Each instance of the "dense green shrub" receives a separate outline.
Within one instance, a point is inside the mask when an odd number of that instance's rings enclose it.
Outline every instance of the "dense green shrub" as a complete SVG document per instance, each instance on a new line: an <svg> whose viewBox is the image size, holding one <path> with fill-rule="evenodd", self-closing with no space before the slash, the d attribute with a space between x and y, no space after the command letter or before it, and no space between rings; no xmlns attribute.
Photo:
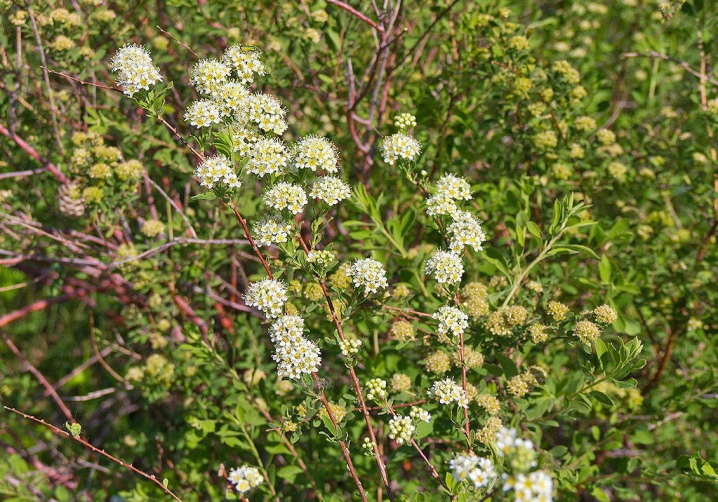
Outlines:
<svg viewBox="0 0 718 502"><path fill-rule="evenodd" d="M718 73L713 70L717 9L700 0L660 4L651 0L524 2L343 3L338 0L288 3L169 0L165 1L4 2L0 33L3 98L0 102L0 342L1 456L0 494L9 500L300 500L706 500L715 489L718 438L712 425L716 404L716 282Z"/></svg>

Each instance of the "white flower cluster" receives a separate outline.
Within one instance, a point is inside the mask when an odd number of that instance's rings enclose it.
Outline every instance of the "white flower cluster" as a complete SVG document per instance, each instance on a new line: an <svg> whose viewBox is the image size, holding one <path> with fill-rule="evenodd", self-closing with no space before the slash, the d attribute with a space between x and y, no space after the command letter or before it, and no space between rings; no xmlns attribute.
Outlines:
<svg viewBox="0 0 718 502"><path fill-rule="evenodd" d="M411 161L420 153L421 147L420 143L414 137L401 133L396 133L384 139L383 143L381 144L380 148L384 161L393 166L399 158L405 159Z"/></svg>
<svg viewBox="0 0 718 502"><path fill-rule="evenodd" d="M440 178L436 185L437 192L443 196L453 200L467 200L471 199L471 191L469 183L467 182L465 178L456 176L452 174L446 174Z"/></svg>
<svg viewBox="0 0 718 502"><path fill-rule="evenodd" d="M253 80L253 74L257 74L263 76L266 72L259 56L260 52L252 47L244 46L238 44L229 47L223 55L223 61L231 66L235 70L240 81L245 84L250 84Z"/></svg>
<svg viewBox="0 0 718 502"><path fill-rule="evenodd" d="M461 335L468 326L468 316L456 307L446 306L442 306L439 310L432 315L432 318L439 321L438 331L439 335L445 335L450 331L455 336Z"/></svg>
<svg viewBox="0 0 718 502"><path fill-rule="evenodd" d="M427 260L426 269L427 274L434 274L437 281L441 284L445 284L454 285L460 282L464 271L463 265L460 257L455 252L438 251Z"/></svg>
<svg viewBox="0 0 718 502"><path fill-rule="evenodd" d="M313 183L310 193L310 197L320 199L330 206L336 205L338 202L351 196L351 189L349 185L338 178L330 176L326 176L320 178Z"/></svg>
<svg viewBox="0 0 718 502"><path fill-rule="evenodd" d="M276 174L285 172L288 162L288 153L286 145L281 141L275 138L266 138L257 140L247 154L249 158L246 167L247 171L256 175L261 178L268 174Z"/></svg>
<svg viewBox="0 0 718 502"><path fill-rule="evenodd" d="M235 189L240 187L241 183L231 166L230 160L225 155L217 155L217 156L205 158L204 162L195 168L195 175L200 181L202 186L212 189L216 184L221 183L230 189Z"/></svg>
<svg viewBox="0 0 718 502"><path fill-rule="evenodd" d="M339 342L339 346L342 354L345 357L350 357L356 355L360 351L362 344L361 340L355 339L346 339Z"/></svg>
<svg viewBox="0 0 718 502"><path fill-rule="evenodd" d="M201 94L213 94L221 85L225 83L227 78L231 72L231 67L215 59L202 59L197 62L191 72L190 77L191 82Z"/></svg>
<svg viewBox="0 0 718 502"><path fill-rule="evenodd" d="M208 99L202 99L192 103L187 109L184 116L185 120L195 127L209 127L221 121L222 115L222 109L216 102Z"/></svg>
<svg viewBox="0 0 718 502"><path fill-rule="evenodd" d="M458 210L455 200L441 193L438 193L427 200L427 214L432 217L450 215L455 214Z"/></svg>
<svg viewBox="0 0 718 502"><path fill-rule="evenodd" d="M256 487L261 484L264 480L258 469L254 467L239 467L241 468L231 469L228 478L229 482L233 484L238 492L243 494Z"/></svg>
<svg viewBox="0 0 718 502"><path fill-rule="evenodd" d="M252 82L253 73L265 74L264 68L259 58L259 52L245 46L235 45L226 50L221 60L211 59L203 59L196 63L189 78L200 94L206 95L208 99L203 99L191 104L185 112L185 120L195 127L207 127L219 122L222 118L234 115L236 121L243 125L253 124L264 132L272 132L278 135L283 133L288 128L284 118L286 112L277 98L263 93L251 94L245 86ZM230 80L234 71L239 80Z"/></svg>
<svg viewBox="0 0 718 502"><path fill-rule="evenodd" d="M397 444L402 445L402 444L411 442L412 437L416 429L411 418L398 415L396 415L389 421L389 438L395 440Z"/></svg>
<svg viewBox="0 0 718 502"><path fill-rule="evenodd" d="M534 444L529 440L524 440L518 437L517 429L503 427L495 434L494 442L497 448L499 456L509 455L514 449L522 448L528 450L534 450Z"/></svg>
<svg viewBox="0 0 718 502"><path fill-rule="evenodd" d="M272 132L278 135L284 133L288 126L284 119L286 111L283 107L281 102L274 96L262 93L257 93L249 96L244 102L244 106L241 112L243 118L253 123L260 129L265 132Z"/></svg>
<svg viewBox="0 0 718 502"><path fill-rule="evenodd" d="M256 144L263 139L263 138L259 130L251 126L250 126L237 121L226 127L226 131L231 138L233 151L237 152L246 157L252 152Z"/></svg>
<svg viewBox="0 0 718 502"><path fill-rule="evenodd" d="M338 170L337 164L338 162L337 149L328 139L321 137L309 136L299 141L295 147L294 154L294 164L297 169L308 169L312 171L322 170L327 173L336 173Z"/></svg>
<svg viewBox="0 0 718 502"><path fill-rule="evenodd" d="M287 300L287 289L285 285L279 281L272 279L265 279L258 282L255 282L250 285L245 295L245 303L246 305L255 307L265 313L268 317L275 318L281 315L283 307Z"/></svg>
<svg viewBox="0 0 718 502"><path fill-rule="evenodd" d="M268 216L263 218L253 226L253 233L259 246L267 246L287 242L291 233L293 228L290 222L284 220L279 216Z"/></svg>
<svg viewBox="0 0 718 502"><path fill-rule="evenodd" d="M511 476L504 475L504 479L503 492L514 490L514 500L518 502L551 502L553 499L553 480L545 471L535 471L528 474L521 473Z"/></svg>
<svg viewBox="0 0 718 502"><path fill-rule="evenodd" d="M366 385L367 391L366 396L368 400L378 401L382 401L386 398L387 394L386 392L387 382L379 378L375 378L368 381Z"/></svg>
<svg viewBox="0 0 718 502"><path fill-rule="evenodd" d="M125 88L123 93L131 97L141 89L148 90L150 86L162 81L162 77L159 72L159 70L153 63L150 54L145 48L132 44L128 44L121 48L112 59L110 63L111 70L118 73L117 84Z"/></svg>
<svg viewBox="0 0 718 502"><path fill-rule="evenodd" d="M380 289L385 289L389 286L386 277L386 271L381 263L373 259L358 259L349 268L347 275L353 279L354 286L357 288L364 287L365 294L376 293Z"/></svg>
<svg viewBox="0 0 718 502"><path fill-rule="evenodd" d="M427 411L420 407L412 406L410 413L411 418L416 421L422 421L428 423L431 419L431 414Z"/></svg>
<svg viewBox="0 0 718 502"><path fill-rule="evenodd" d="M449 378L435 382L429 392L430 397L437 399L442 404L449 404L455 401L460 407L467 408L468 406L468 400L462 387L450 379Z"/></svg>
<svg viewBox="0 0 718 502"><path fill-rule="evenodd" d="M472 247L475 251L483 250L482 243L487 239L479 221L468 211L458 211L452 215L454 220L447 229L450 236L449 248L456 253L463 251L464 247L468 246Z"/></svg>
<svg viewBox="0 0 718 502"><path fill-rule="evenodd" d="M318 371L321 362L320 351L318 346L303 336L304 326L304 321L300 316L288 315L279 318L272 324L269 331L271 339L275 346L275 351L272 356L273 360L278 364L277 373L280 378L286 377L292 379L299 379L303 373L309 374Z"/></svg>
<svg viewBox="0 0 718 502"><path fill-rule="evenodd" d="M250 95L249 90L240 83L233 81L229 81L219 85L213 93L216 103L220 108L223 118L237 113L245 101Z"/></svg>
<svg viewBox="0 0 718 502"><path fill-rule="evenodd" d="M284 182L280 182L265 192L263 198L266 205L278 210L288 209L292 214L296 214L300 213L307 202L307 195L302 187L291 183Z"/></svg>
<svg viewBox="0 0 718 502"><path fill-rule="evenodd" d="M456 200L467 200L471 199L470 186L465 179L448 173L437 182L437 192L427 200L427 214L434 217L439 216L450 216L453 220L447 229L450 239L449 248L456 253L460 253L466 246L470 246L476 251L482 250L482 243L487 239L480 223L470 212L458 210Z"/></svg>
<svg viewBox="0 0 718 502"><path fill-rule="evenodd" d="M457 481L461 482L468 479L473 483L476 488L490 488L497 479L497 473L491 460L487 458L483 458L473 455L457 455L455 458L449 461L450 468L453 476Z"/></svg>

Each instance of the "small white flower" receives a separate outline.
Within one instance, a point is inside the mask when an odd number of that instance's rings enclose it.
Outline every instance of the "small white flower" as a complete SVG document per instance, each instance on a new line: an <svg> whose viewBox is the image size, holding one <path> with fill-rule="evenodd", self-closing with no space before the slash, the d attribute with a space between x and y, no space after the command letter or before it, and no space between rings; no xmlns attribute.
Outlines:
<svg viewBox="0 0 718 502"><path fill-rule="evenodd" d="M211 189L218 184L224 184L227 188L234 189L241 187L241 183L232 168L230 160L224 154L205 158L204 162L195 169L195 176L200 179L201 185Z"/></svg>
<svg viewBox="0 0 718 502"><path fill-rule="evenodd" d="M384 139L380 147L383 158L386 163L393 165L399 158L411 161L420 153L421 147L419 142L411 136L401 133L396 133Z"/></svg>
<svg viewBox="0 0 718 502"><path fill-rule="evenodd" d="M467 182L465 178L456 176L452 174L445 174L437 183L437 192L446 198L457 200L467 200L471 199L471 192L469 183Z"/></svg>
<svg viewBox="0 0 718 502"><path fill-rule="evenodd" d="M352 277L355 288L364 288L365 294L376 293L381 289L385 289L389 286L386 277L386 272L382 264L375 260L369 258L367 259L361 259L357 260L352 264L347 273L348 276Z"/></svg>
<svg viewBox="0 0 718 502"><path fill-rule="evenodd" d="M132 96L141 89L148 90L150 86L162 81L162 77L159 72L159 70L153 63L150 54L145 48L133 44L129 44L121 48L111 60L110 65L112 71L118 73L117 83L124 88L124 95Z"/></svg>
<svg viewBox="0 0 718 502"><path fill-rule="evenodd" d="M460 257L456 254L452 252L438 251L427 260L426 269L426 273L429 274L433 273L436 279L439 283L453 285L460 282L464 271L463 265Z"/></svg>
<svg viewBox="0 0 718 502"><path fill-rule="evenodd" d="M450 236L450 241L449 245L451 250L457 253L461 252L465 246L470 246L476 251L483 250L482 243L487 239L479 221L475 218L467 211L458 211L452 215L454 220L447 229Z"/></svg>
<svg viewBox="0 0 718 502"><path fill-rule="evenodd" d="M272 279L265 279L258 282L251 283L245 295L245 304L257 308L263 312L269 317L275 318L281 315L282 309L287 300L287 289L285 285L279 281Z"/></svg>
<svg viewBox="0 0 718 502"><path fill-rule="evenodd" d="M198 101L193 102L185 112L184 119L193 126L198 127L209 127L213 124L221 122L222 114L221 109L217 103L208 99L203 99Z"/></svg>
<svg viewBox="0 0 718 502"><path fill-rule="evenodd" d="M300 213L307 202L307 197L303 188L297 185L285 182L281 182L270 189L264 194L263 198L266 204L271 207L278 210L288 209L292 214L296 214Z"/></svg>
<svg viewBox="0 0 718 502"><path fill-rule="evenodd" d="M286 145L281 141L275 138L259 139L249 150L249 159L246 165L247 171L256 175L261 178L268 174L276 174L283 173L286 169L288 162L288 153Z"/></svg>
<svg viewBox="0 0 718 502"><path fill-rule="evenodd" d="M299 141L294 150L294 164L297 169L308 169L312 171L320 170L326 173L335 173L338 171L337 164L338 160L336 147L327 138L310 136Z"/></svg>
<svg viewBox="0 0 718 502"><path fill-rule="evenodd" d="M229 66L215 59L202 59L197 62L191 71L190 78L191 82L201 94L212 94L223 84L227 82L227 78L231 71Z"/></svg>
<svg viewBox="0 0 718 502"><path fill-rule="evenodd" d="M259 246L268 246L274 244L278 244L287 242L293 230L293 225L289 222L284 220L279 216L266 216L253 226L253 232L256 241Z"/></svg>
<svg viewBox="0 0 718 502"><path fill-rule="evenodd" d="M233 45L226 49L222 59L226 63L234 70L242 83L247 84L252 83L254 74L265 75L266 73L264 66L261 61L259 51L242 45Z"/></svg>
<svg viewBox="0 0 718 502"><path fill-rule="evenodd" d="M351 189L348 184L335 177L327 176L326 177L322 177L315 181L310 192L310 197L317 198L332 206L338 203L338 202L351 196Z"/></svg>
<svg viewBox="0 0 718 502"><path fill-rule="evenodd" d="M468 316L457 308L449 306L443 306L431 316L433 318L439 321L438 333L445 336L450 330L455 337L461 335L468 326Z"/></svg>
<svg viewBox="0 0 718 502"><path fill-rule="evenodd" d="M233 484L238 492L243 494L249 491L250 489L255 488L264 481L264 480L258 469L254 467L243 466L235 469L231 469L228 477L228 481Z"/></svg>
<svg viewBox="0 0 718 502"><path fill-rule="evenodd" d="M435 398L442 404L449 404L455 401L460 407L467 408L468 406L468 401L463 388L450 379L449 378L435 382L429 392L430 396Z"/></svg>

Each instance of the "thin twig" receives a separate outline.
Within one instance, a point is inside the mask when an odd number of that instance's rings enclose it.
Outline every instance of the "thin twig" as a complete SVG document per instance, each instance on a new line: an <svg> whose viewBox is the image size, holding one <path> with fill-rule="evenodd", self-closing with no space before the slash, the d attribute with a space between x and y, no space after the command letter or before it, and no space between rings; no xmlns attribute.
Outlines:
<svg viewBox="0 0 718 502"><path fill-rule="evenodd" d="M76 441L81 444L86 448L96 453L105 457L114 462L151 481L160 487L164 492L172 497L177 501L182 502L181 499L165 486L154 475L150 475L119 459L94 446L85 440L78 436L74 437L69 433L51 424L13 408L3 406L3 408L19 415L24 418L35 422L50 429L55 435Z"/></svg>
<svg viewBox="0 0 718 502"><path fill-rule="evenodd" d="M64 403L55 390L45 377L28 361L5 333L2 333L2 337L10 349L26 366L29 371L34 375L49 394L65 416L67 420L74 421L71 411L69 409Z"/></svg>
<svg viewBox="0 0 718 502"><path fill-rule="evenodd" d="M341 1L337 0L327 0L327 2L336 6L350 13L358 19L372 27L374 29L380 32L384 32L384 28L369 18L352 7Z"/></svg>
<svg viewBox="0 0 718 502"><path fill-rule="evenodd" d="M199 59L199 57L196 52L193 51L189 46L182 42L178 40L175 36L163 29L159 26L156 26L159 31L173 39L173 40L191 53L195 58Z"/></svg>

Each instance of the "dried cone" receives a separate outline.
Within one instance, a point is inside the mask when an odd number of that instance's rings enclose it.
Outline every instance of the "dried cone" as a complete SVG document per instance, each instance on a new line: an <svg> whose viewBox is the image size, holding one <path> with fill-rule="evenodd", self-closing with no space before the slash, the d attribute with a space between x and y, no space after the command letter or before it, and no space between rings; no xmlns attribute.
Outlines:
<svg viewBox="0 0 718 502"><path fill-rule="evenodd" d="M83 215L85 211L85 205L78 186L74 181L67 184L61 185L58 191L57 201L59 210L64 214L71 217L79 217Z"/></svg>

